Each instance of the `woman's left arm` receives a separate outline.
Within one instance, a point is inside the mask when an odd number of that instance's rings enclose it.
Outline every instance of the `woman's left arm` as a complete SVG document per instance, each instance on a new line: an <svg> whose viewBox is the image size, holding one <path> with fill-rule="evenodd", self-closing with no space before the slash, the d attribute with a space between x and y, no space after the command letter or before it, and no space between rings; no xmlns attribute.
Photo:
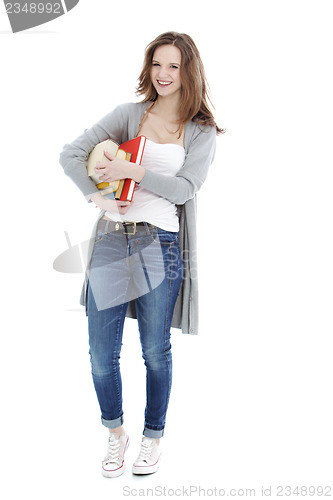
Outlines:
<svg viewBox="0 0 333 500"><path fill-rule="evenodd" d="M205 180L208 172L209 167L213 160L215 155L216 143L216 129L213 127L206 127L203 131L197 127L189 148L185 161L182 167L174 177L161 174L146 169L141 166L105 154L111 161L107 163L102 163L96 166L95 171L101 175L100 181L110 182L125 178L130 178L136 181L142 187L164 198L168 199L172 203L180 205L193 198Z"/></svg>
<svg viewBox="0 0 333 500"><path fill-rule="evenodd" d="M150 170L146 170L141 182L140 186L154 193L167 199L174 204L181 205L190 199L192 199L199 190L206 179L209 167L214 160L216 148L216 131L215 127L206 127L201 131L198 127L189 147L185 161L182 167L174 177L156 173Z"/></svg>

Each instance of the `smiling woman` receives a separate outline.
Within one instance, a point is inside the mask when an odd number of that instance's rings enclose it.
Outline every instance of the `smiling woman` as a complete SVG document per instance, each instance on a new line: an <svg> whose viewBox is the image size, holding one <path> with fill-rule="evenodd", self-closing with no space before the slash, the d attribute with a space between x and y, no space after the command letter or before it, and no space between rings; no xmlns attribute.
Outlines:
<svg viewBox="0 0 333 500"><path fill-rule="evenodd" d="M172 381L171 326L182 329L183 333L196 334L198 329L198 298L196 240L196 194L204 182L215 154L216 134L222 132L217 126L207 103L207 91L205 75L199 53L193 41L188 35L169 32L158 37L147 47L137 93L145 97L142 102L122 104L71 143L64 146L60 159L65 171L79 187L88 200L103 209L94 229L81 303L87 306L90 352L93 379L101 411L102 423L110 429L107 453L102 466L102 473L108 477L118 476L124 472L124 455L129 443L129 438L123 427L122 390L119 362L125 316L137 317L143 356L146 368L146 409L141 451L132 468L133 474L149 474L157 471L160 464L160 438L163 437ZM110 156L108 162L99 164L95 169L101 182L130 178L137 182L132 202L120 206L118 201L103 198L95 184L87 175L86 165L89 154L98 143L110 138L120 144L137 137L140 133L147 138L141 166Z"/></svg>
<svg viewBox="0 0 333 500"><path fill-rule="evenodd" d="M137 91L138 95L145 95L144 102L154 102L158 100L158 95L162 97L163 83L168 87L168 82L181 83L181 97L177 104L177 121L180 133L187 121L192 120L202 125L207 125L215 127L218 134L225 132L216 125L209 104L208 86L202 61L198 50L191 37L184 33L168 32L157 37L147 48L143 66L139 79L139 83ZM168 66L171 79L169 82L164 73ZM177 82L173 80L175 74Z"/></svg>

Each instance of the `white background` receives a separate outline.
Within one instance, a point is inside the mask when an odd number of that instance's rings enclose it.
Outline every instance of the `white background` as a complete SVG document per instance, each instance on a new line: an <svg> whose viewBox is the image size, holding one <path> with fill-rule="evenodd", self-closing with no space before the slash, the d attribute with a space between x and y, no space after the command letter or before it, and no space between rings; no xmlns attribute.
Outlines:
<svg viewBox="0 0 333 500"><path fill-rule="evenodd" d="M0 437L2 484L8 498L112 498L132 489L166 487L171 497L177 487L256 489L257 496L271 485L273 499L278 486L333 485L332 470L332 286L333 280L332 249L332 18L330 1L213 1L123 2L82 0L72 11L56 20L23 33L12 34L2 6L0 31L1 57L1 114L2 218L1 273L2 295L1 418ZM132 476L130 468L140 449L145 399L145 373L135 320L126 324L122 356L125 426L131 438L125 475L108 481L100 475L100 463L106 449L107 430L101 426L98 404L91 381L86 318L78 302L83 275L55 273L51 263L67 246L64 230L68 232L72 246L89 237L97 212L63 173L57 159L63 147L121 102L136 101L135 88L146 45L162 32L172 30L190 33L200 50L211 89L217 123L228 131L217 139L217 156L198 198L200 297L200 335L183 335L177 330L173 332L174 380L163 445L163 461L157 474L141 478Z"/></svg>

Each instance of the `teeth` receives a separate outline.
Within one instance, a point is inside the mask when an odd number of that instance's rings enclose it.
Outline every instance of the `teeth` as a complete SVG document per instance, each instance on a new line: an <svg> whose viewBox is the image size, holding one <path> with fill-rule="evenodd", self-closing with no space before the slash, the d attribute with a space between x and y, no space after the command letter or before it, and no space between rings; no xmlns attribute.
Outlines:
<svg viewBox="0 0 333 500"><path fill-rule="evenodd" d="M170 82L158 81L159 84L162 85L168 85L172 83Z"/></svg>

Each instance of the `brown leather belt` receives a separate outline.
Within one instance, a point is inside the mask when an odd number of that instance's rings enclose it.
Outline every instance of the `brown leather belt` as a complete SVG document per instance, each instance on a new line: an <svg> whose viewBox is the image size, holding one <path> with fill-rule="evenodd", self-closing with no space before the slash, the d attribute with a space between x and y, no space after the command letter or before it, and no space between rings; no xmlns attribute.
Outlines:
<svg viewBox="0 0 333 500"><path fill-rule="evenodd" d="M124 222L117 221L113 221L105 217L104 217L98 222L98 227L103 233L114 232L122 231L123 234L128 235L135 235L139 228L145 228L147 233L150 234L152 229L157 227L147 222L140 222L122 221Z"/></svg>

